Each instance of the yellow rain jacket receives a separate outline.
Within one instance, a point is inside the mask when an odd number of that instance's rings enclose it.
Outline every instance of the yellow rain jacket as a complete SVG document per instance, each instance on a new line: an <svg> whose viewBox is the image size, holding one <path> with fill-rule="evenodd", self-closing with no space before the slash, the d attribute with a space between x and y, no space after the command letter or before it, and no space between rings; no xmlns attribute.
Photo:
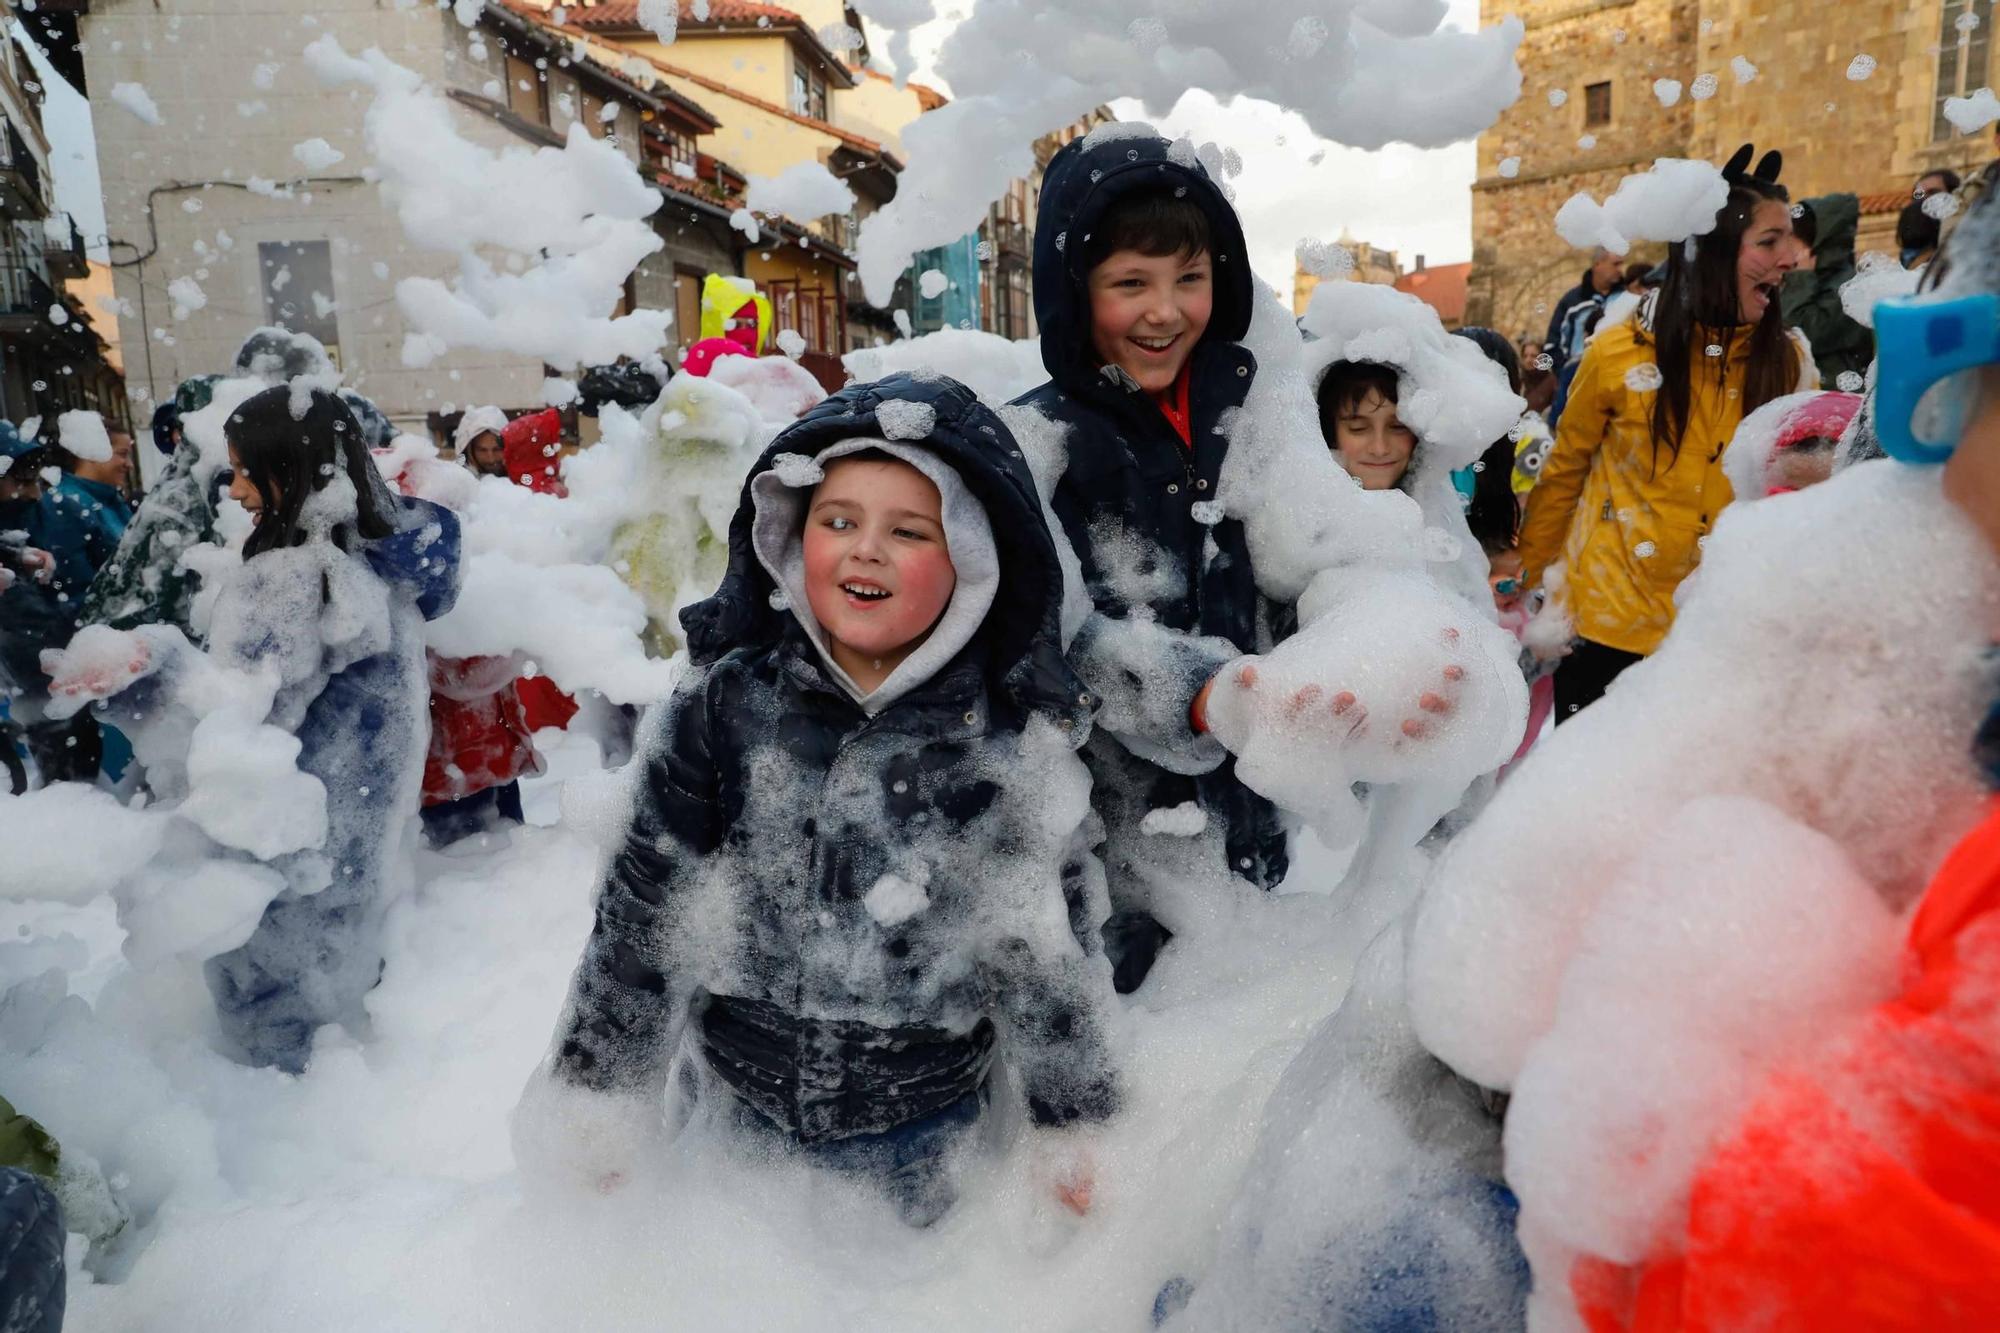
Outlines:
<svg viewBox="0 0 2000 1333"><path fill-rule="evenodd" d="M1656 473L1651 418L1658 378L1648 307L1631 320L1603 331L1589 344L1572 384L1553 449L1528 500L1519 546L1527 586L1537 586L1550 564L1566 563L1566 607L1581 639L1645 656L1657 648L1674 622L1676 589L1699 563L1702 542L1734 495L1720 460L1742 417L1749 338L1697 333L1691 355L1695 364L1688 423L1677 455L1661 446ZM1818 386L1809 353L1794 335L1801 368L1800 389ZM1725 346L1720 383L1706 346Z"/></svg>

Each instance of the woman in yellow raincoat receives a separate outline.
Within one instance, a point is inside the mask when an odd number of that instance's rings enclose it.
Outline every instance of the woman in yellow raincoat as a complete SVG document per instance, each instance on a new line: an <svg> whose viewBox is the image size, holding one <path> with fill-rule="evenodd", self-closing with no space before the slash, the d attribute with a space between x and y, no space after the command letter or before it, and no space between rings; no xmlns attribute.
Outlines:
<svg viewBox="0 0 2000 1333"><path fill-rule="evenodd" d="M1713 229L1691 247L1673 246L1665 283L1628 321L1600 331L1584 352L1552 451L1528 500L1519 547L1527 586L1538 586L1552 566L1564 566L1560 593L1578 639L1555 675L1557 723L1599 697L1619 673L1656 649L1673 623L1676 590L1699 562L1703 540L1732 496L1721 458L1742 417L1772 399L1819 384L1808 348L1784 327L1777 289L1804 253L1792 232L1788 195L1776 181L1781 160L1773 152L1749 174L1747 145L1725 171L1729 195Z"/></svg>

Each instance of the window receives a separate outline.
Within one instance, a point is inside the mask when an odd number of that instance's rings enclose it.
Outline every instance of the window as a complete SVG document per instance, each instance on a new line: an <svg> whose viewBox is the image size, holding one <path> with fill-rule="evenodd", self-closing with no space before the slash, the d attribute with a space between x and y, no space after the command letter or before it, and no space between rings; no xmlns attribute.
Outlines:
<svg viewBox="0 0 2000 1333"><path fill-rule="evenodd" d="M606 100L597 95L583 90L580 94L580 107L579 116L585 126L587 133L596 138L603 138L615 132L615 108L610 114L614 119L606 120Z"/></svg>
<svg viewBox="0 0 2000 1333"><path fill-rule="evenodd" d="M1586 86L1584 91L1585 125L1587 129L1608 125L1612 118L1612 85L1609 81Z"/></svg>
<svg viewBox="0 0 2000 1333"><path fill-rule="evenodd" d="M792 108L794 113L825 121L828 113L827 86L823 73L807 64L803 56L795 52L793 57Z"/></svg>
<svg viewBox="0 0 2000 1333"><path fill-rule="evenodd" d="M996 333L1011 339L1022 339L1031 335L1029 316L1031 301L1030 269L1022 261L1016 260L1001 265L997 277L997 287L992 314Z"/></svg>
<svg viewBox="0 0 2000 1333"><path fill-rule="evenodd" d="M260 279L267 323L309 335L319 340L338 363L339 339L330 246L325 240L289 242L263 242L258 245Z"/></svg>
<svg viewBox="0 0 2000 1333"><path fill-rule="evenodd" d="M1946 99L1965 96L1988 83L1989 36L1994 17L1994 0L1943 0L1938 55L1938 72L1933 111L1933 141L1940 142L1952 138L1957 132L1943 112Z"/></svg>
<svg viewBox="0 0 2000 1333"><path fill-rule="evenodd" d="M545 78L533 60L510 54L506 60L506 95L508 108L528 121L547 125L550 119L548 90Z"/></svg>
<svg viewBox="0 0 2000 1333"><path fill-rule="evenodd" d="M764 282L759 285L773 305L774 330L794 330L804 338L807 352L836 357L845 351L845 327L838 294L816 286L806 287L797 278Z"/></svg>
<svg viewBox="0 0 2000 1333"><path fill-rule="evenodd" d="M648 126L643 143L650 170L665 172L683 179L693 179L697 173L698 156L693 137L679 128L657 121Z"/></svg>

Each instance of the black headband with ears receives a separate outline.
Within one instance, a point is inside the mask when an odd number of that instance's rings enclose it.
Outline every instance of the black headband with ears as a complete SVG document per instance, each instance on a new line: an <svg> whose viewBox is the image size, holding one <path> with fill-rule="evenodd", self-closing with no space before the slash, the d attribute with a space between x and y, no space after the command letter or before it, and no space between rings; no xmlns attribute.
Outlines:
<svg viewBox="0 0 2000 1333"><path fill-rule="evenodd" d="M1746 143L1739 147L1722 170L1725 180L1733 185L1741 184L1751 178L1768 185L1776 185L1782 172L1783 162L1782 153L1777 150L1768 151L1758 160L1754 171L1749 170L1755 151L1754 144Z"/></svg>

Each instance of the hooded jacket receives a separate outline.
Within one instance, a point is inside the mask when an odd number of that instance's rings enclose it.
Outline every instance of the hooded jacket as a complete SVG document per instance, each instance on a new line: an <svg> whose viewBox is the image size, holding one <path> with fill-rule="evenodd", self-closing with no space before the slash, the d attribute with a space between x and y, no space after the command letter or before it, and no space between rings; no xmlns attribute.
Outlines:
<svg viewBox="0 0 2000 1333"><path fill-rule="evenodd" d="M53 583L20 574L0 594L0 689L9 697L21 695L38 700L48 683L39 661L41 650L65 644L75 625L75 608L66 608ZM20 498L0 501L0 534L4 534L10 549L39 546L32 533L39 520L41 500ZM22 440L12 424L0 419L0 471L41 469L48 461L46 451L35 443Z"/></svg>
<svg viewBox="0 0 2000 1333"><path fill-rule="evenodd" d="M97 573L114 558L134 511L132 503L115 487L68 473L46 491L30 533L31 543L51 552L58 562L53 585L73 618L80 614L84 599Z"/></svg>
<svg viewBox="0 0 2000 1333"><path fill-rule="evenodd" d="M1674 622L1676 590L1700 562L1701 544L1734 493L1721 461L1743 415L1743 393L1749 366L1749 337L1697 333L1690 355L1694 363L1688 420L1678 452L1654 446L1651 415L1656 392L1643 388L1645 371L1657 367L1650 300L1632 319L1600 332L1588 346L1573 384L1556 442L1528 499L1519 546L1526 586L1536 587L1551 564L1567 563L1566 606L1580 638L1609 647L1646 656L1657 648ZM1800 348L1801 388L1815 387L1818 379L1811 359ZM1724 347L1719 381L1705 352L1710 344Z"/></svg>
<svg viewBox="0 0 2000 1333"><path fill-rule="evenodd" d="M509 476L515 483L537 492L564 496L568 493L561 479L561 416L555 408L549 408L517 418L501 431L505 466Z"/></svg>
<svg viewBox="0 0 2000 1333"><path fill-rule="evenodd" d="M1230 517L1207 526L1228 446L1222 418L1243 403L1255 371L1254 357L1240 344L1249 328L1255 292L1241 226L1224 194L1185 148L1161 138L1128 136L1074 141L1053 157L1045 177L1035 245L1034 296L1048 383L1016 401L1066 429L1067 463L1051 505L1080 560L1094 609L1071 645L1071 659L1104 703L1098 725L1132 757L1089 755L1098 784L1141 784L1121 805L1139 812L1197 800L1223 827L1231 868L1255 882L1270 885L1283 878L1287 853L1275 808L1240 783L1221 744L1192 730L1188 712L1199 689L1232 657L1268 647L1273 609L1258 593L1242 524ZM1190 448L1144 391L1105 374L1091 346L1087 240L1113 203L1136 193L1165 187L1185 191L1207 214L1214 267L1214 303L1208 328L1190 357Z"/></svg>
<svg viewBox="0 0 2000 1333"><path fill-rule="evenodd" d="M947 1107L983 1084L996 1048L1013 1064L1039 1124L1104 1119L1117 1103L1105 1036L1113 991L1095 937L1105 913L1101 876L1090 853L1086 778L1073 752L1088 731L1093 700L1060 653L1061 568L1026 461L999 419L957 382L900 375L834 395L781 434L752 469L730 530L728 570L715 596L682 612L692 666L647 742L625 841L611 861L549 1066L554 1080L609 1093L656 1097L683 1030L734 1096L793 1139L810 1144L884 1131ZM774 473L806 486L826 451L884 435L883 404L928 406L932 421L918 446L951 470L986 514L998 578L990 609L947 662L873 713L835 678L771 570ZM902 405L886 433L907 436Z"/></svg>
<svg viewBox="0 0 2000 1333"><path fill-rule="evenodd" d="M1840 298L1840 288L1856 274L1855 248L1859 214L1858 198L1852 194L1835 194L1803 201L1802 207L1812 210L1818 229L1814 250L1814 269L1790 273L1782 287L1782 303L1787 324L1805 334L1823 377L1833 383L1846 371L1864 376L1875 352L1873 331L1847 316Z"/></svg>
<svg viewBox="0 0 2000 1333"><path fill-rule="evenodd" d="M1576 307L1588 304L1603 305L1611 293L1597 291L1592 279L1592 269L1586 268L1577 284L1566 292L1557 302L1544 340L1544 350L1553 357L1557 372L1581 351L1581 345L1568 345L1569 324Z"/></svg>
<svg viewBox="0 0 2000 1333"><path fill-rule="evenodd" d="M503 440L509 421L504 411L496 406L482 405L468 409L462 415L453 432L453 449L461 462L468 462L470 445L481 435L490 433Z"/></svg>
<svg viewBox="0 0 2000 1333"><path fill-rule="evenodd" d="M186 564L187 553L196 546L219 543L216 528L219 490L216 484L219 461L204 458L201 448L190 445L170 452L166 465L128 521L111 560L97 572L81 607L81 622L128 630L149 624L171 624L195 639L192 607L201 580ZM208 406L218 377L206 376L185 380L176 389L174 424Z"/></svg>

